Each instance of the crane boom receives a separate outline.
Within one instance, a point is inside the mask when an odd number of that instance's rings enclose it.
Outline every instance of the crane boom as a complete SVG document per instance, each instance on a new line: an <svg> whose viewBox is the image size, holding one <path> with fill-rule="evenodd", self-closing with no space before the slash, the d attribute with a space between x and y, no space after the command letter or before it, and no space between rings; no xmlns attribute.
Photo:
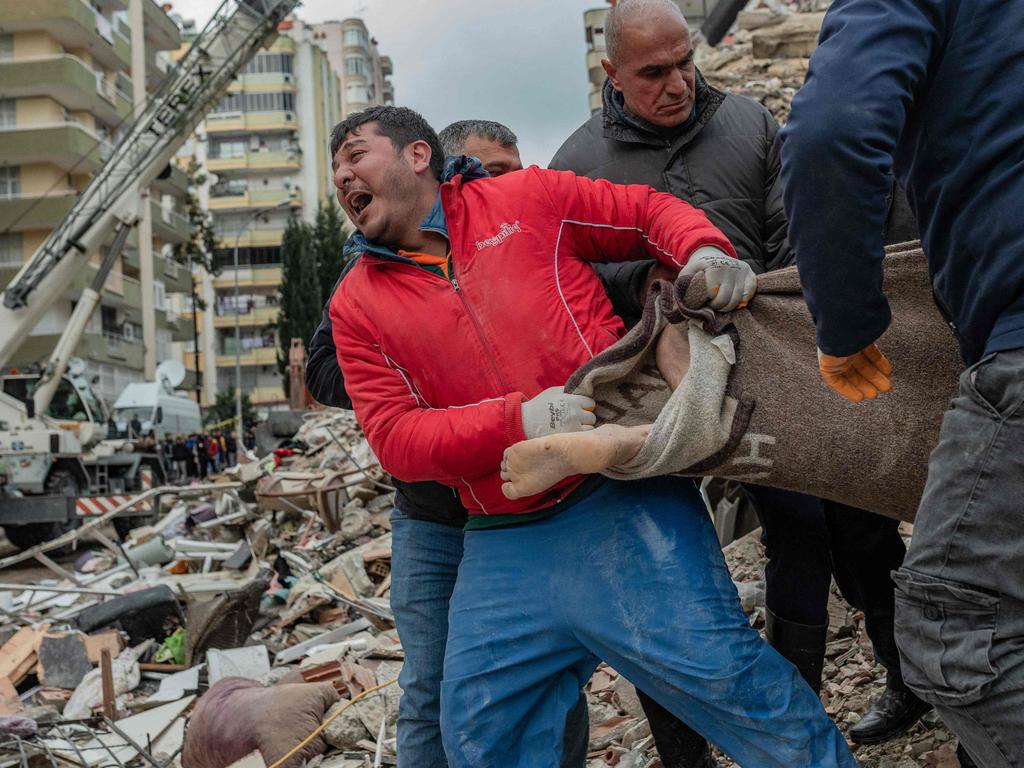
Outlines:
<svg viewBox="0 0 1024 768"><path fill-rule="evenodd" d="M0 367L6 364L48 308L57 300L118 221L134 204L139 193L153 182L255 52L274 38L279 23L297 6L300 0L224 0L197 38L162 83L66 215L4 290L0 307L0 326L6 330L0 339Z"/></svg>

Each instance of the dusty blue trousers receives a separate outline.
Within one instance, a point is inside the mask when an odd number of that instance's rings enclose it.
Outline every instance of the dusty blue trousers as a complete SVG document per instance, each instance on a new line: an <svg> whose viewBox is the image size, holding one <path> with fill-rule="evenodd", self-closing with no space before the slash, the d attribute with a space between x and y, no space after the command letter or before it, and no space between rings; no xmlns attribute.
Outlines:
<svg viewBox="0 0 1024 768"><path fill-rule="evenodd" d="M760 638L743 613L708 516L691 481L671 477L631 482L606 481L550 519L514 527L466 532L463 557L450 607L440 727L451 768L553 768L559 764L566 714L601 659L605 661L746 768L852 767L857 765L840 733L794 668Z"/></svg>

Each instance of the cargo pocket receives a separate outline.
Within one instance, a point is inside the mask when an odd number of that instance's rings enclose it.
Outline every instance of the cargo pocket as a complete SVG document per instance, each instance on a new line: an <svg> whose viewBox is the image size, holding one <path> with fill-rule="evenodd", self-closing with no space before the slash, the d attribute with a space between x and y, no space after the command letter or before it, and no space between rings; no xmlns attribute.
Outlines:
<svg viewBox="0 0 1024 768"><path fill-rule="evenodd" d="M893 573L896 589L895 637L900 650L902 674L905 682L919 696L930 703L951 706L968 705L982 698L996 675L990 660L999 606L998 597L964 586L901 569Z"/></svg>

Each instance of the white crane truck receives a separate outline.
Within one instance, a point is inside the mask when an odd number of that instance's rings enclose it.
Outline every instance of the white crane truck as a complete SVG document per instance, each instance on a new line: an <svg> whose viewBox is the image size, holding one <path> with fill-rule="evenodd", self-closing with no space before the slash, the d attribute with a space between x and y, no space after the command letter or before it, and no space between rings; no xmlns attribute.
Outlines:
<svg viewBox="0 0 1024 768"><path fill-rule="evenodd" d="M97 304L106 279L136 221L141 195L156 179L247 62L276 36L279 23L298 5L298 0L224 0L187 52L178 61L67 214L3 291L0 311L0 368L4 367L32 329L114 231L113 242L104 255L95 276L78 301L69 322L41 374L30 377L6 376L0 394L0 522L12 543L23 548L47 540L76 525L80 513L115 494L130 494L164 478L157 455L135 452L128 441L105 441L109 413L74 366L66 376L72 355Z"/></svg>

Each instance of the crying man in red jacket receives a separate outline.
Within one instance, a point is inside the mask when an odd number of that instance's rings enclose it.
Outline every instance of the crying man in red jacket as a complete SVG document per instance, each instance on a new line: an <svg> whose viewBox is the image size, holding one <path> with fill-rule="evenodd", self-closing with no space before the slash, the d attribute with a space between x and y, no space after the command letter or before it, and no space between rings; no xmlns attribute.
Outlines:
<svg viewBox="0 0 1024 768"><path fill-rule="evenodd" d="M338 199L357 228L358 261L335 291L329 310L340 364L358 418L384 469L405 481L436 480L455 487L470 513L463 559L451 603L442 695L442 733L451 767L558 766L566 714L599 661L605 660L741 764L764 766L856 766L843 739L793 667L765 644L746 621L700 497L691 482L672 477L621 483L597 475L570 477L535 496L508 500L501 491L500 465L505 448L527 438L593 427L592 401L561 391L570 374L624 333L589 262L655 258L676 271L705 271L713 306L729 310L754 295L754 275L703 213L676 198L640 185L617 185L533 167L492 179L470 158L444 158L437 136L419 114L401 107L375 107L347 118L332 133L331 148Z"/></svg>

